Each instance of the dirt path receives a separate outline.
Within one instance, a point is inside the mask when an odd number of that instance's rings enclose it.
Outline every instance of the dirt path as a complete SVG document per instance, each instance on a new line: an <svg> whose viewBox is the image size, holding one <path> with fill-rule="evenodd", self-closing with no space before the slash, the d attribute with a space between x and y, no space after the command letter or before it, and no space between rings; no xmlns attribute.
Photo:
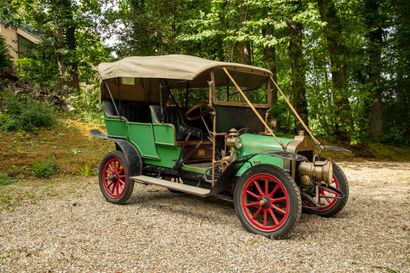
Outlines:
<svg viewBox="0 0 410 273"><path fill-rule="evenodd" d="M304 214L288 240L271 240L248 233L244 230L236 217L231 203L212 199L203 199L181 194L174 194L163 189L150 186L137 185L128 206L115 206L104 201L98 189L97 178L63 178L55 181L56 187L43 188L40 199L32 204L23 204L0 211L0 272L177 272L181 271L198 272L391 272L410 272L410 163L361 162L341 164L350 181L351 197L346 207L337 217L329 219ZM11 191L19 186L8 186ZM48 196L46 192L56 193Z"/></svg>

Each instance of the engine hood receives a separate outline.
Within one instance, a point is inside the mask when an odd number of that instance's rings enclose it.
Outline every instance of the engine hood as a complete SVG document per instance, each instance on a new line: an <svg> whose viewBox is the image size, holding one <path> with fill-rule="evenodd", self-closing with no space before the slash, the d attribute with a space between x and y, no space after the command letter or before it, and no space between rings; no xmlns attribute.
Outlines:
<svg viewBox="0 0 410 273"><path fill-rule="evenodd" d="M271 136L251 134L242 134L237 142L238 156L245 156L245 155L258 153L266 151L282 151L282 148L278 142ZM278 138L282 143L286 145L294 139L282 138Z"/></svg>
<svg viewBox="0 0 410 273"><path fill-rule="evenodd" d="M237 141L238 156L245 156L245 155L258 153L266 151L282 151L282 148L278 142L272 136L251 134L242 134ZM296 153L307 151L315 151L315 145L312 139L308 136L295 136L295 139L283 138L278 138L286 147L287 152Z"/></svg>

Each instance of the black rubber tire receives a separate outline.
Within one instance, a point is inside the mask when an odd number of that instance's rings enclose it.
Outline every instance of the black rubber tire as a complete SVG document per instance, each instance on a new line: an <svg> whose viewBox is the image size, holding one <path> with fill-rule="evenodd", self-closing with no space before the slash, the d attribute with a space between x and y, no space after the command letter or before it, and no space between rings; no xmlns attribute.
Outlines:
<svg viewBox="0 0 410 273"><path fill-rule="evenodd" d="M349 195L349 184L347 178L341 168L335 163L333 163L333 173L337 180L339 184L339 191L343 192L345 196L341 199L337 199L336 203L333 206L326 210L317 210L304 207L303 211L309 213L318 215L324 217L331 217L335 215L341 211L347 203Z"/></svg>
<svg viewBox="0 0 410 273"><path fill-rule="evenodd" d="M235 187L234 194L234 204L236 213L239 219L247 231L270 238L278 239L283 238L291 232L299 220L302 212L302 204L300 192L296 184L290 176L290 175L281 169L275 166L265 164L261 164L253 167L246 171L238 181ZM242 207L242 192L248 180L259 174L267 174L276 178L286 190L289 198L289 214L283 224L277 229L273 231L264 231L254 226L246 217Z"/></svg>
<svg viewBox="0 0 410 273"><path fill-rule="evenodd" d="M130 169L128 164L122 152L120 151L113 151L106 154L103 158L100 164L99 169L99 183L100 189L105 199L109 202L115 204L125 204L131 196L133 191L134 186L134 182L129 178L130 174ZM125 171L125 180L126 184L124 190L120 196L115 198L109 195L104 186L103 175L103 170L105 165L108 161L113 159L114 158L120 161Z"/></svg>

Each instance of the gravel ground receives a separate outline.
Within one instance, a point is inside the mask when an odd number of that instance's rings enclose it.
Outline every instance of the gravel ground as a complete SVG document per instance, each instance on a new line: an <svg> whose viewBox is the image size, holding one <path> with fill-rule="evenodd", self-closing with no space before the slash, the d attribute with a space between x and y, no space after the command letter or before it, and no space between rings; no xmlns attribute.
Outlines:
<svg viewBox="0 0 410 273"><path fill-rule="evenodd" d="M394 272L410 272L410 163L374 162L345 162L341 164L350 182L351 196L344 210L335 217L328 219L312 215L302 215L301 219L289 238L284 240L272 240L248 233L242 227L234 212L233 204L226 201L200 198L182 194L173 194L164 189L136 184L132 198L126 206L113 205L104 201L98 187L97 178L67 178L66 187L60 187L63 192L66 188L67 194L62 198L44 198L33 204L25 204L0 212L0 272L225 272ZM80 185L81 192L71 190L76 185Z"/></svg>

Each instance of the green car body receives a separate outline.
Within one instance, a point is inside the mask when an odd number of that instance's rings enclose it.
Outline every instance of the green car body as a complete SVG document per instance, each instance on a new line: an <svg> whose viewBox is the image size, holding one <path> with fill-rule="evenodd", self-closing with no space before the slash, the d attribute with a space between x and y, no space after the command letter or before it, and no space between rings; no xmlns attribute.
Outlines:
<svg viewBox="0 0 410 273"><path fill-rule="evenodd" d="M233 200L238 217L247 230L270 238L281 238L288 234L296 224L303 208L307 211L328 217L337 213L345 206L348 196L348 182L341 169L331 161L320 157L320 145L297 114L308 135L302 130L293 139L277 137L268 123L268 115L271 104L271 83L276 84L270 71L260 68L241 64L218 62L185 55L169 55L153 57L130 57L116 62L99 64L101 79L101 99L107 131L106 135L98 131L91 132L94 136L115 142L116 150L106 155L101 162L99 173L100 188L106 200L116 204L124 204L131 196L135 182L165 187L172 191L189 193L205 197L211 195Z"/></svg>
<svg viewBox="0 0 410 273"><path fill-rule="evenodd" d="M176 145L175 136L175 127L171 124L139 123L130 122L119 117L115 118L106 116L105 120L108 136L112 138L119 138L124 139L131 143L139 152L144 161L144 163L161 167L173 168L175 164L175 160L179 158L181 154L181 146ZM242 145L238 150L238 160L243 156L257 154L266 151L274 151L279 152L283 150L277 141L270 136L250 134L245 134L240 137ZM284 159L280 157L260 154L253 157L251 161L241 167L234 176L240 177L251 165L253 166L259 164L268 164L283 168L284 166ZM190 167L189 165L184 165L181 169L194 172L204 173L206 169ZM279 138L282 143L286 144L290 143L293 139Z"/></svg>

